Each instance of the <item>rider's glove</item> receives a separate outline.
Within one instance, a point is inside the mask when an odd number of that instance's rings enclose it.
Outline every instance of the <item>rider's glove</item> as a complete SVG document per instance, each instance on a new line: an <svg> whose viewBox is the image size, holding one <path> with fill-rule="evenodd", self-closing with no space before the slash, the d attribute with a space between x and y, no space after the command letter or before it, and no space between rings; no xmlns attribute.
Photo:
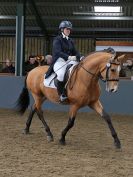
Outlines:
<svg viewBox="0 0 133 177"><path fill-rule="evenodd" d="M69 56L68 58L69 60L76 61L77 60L76 56Z"/></svg>
<svg viewBox="0 0 133 177"><path fill-rule="evenodd" d="M80 61L84 59L86 57L82 56L80 57Z"/></svg>

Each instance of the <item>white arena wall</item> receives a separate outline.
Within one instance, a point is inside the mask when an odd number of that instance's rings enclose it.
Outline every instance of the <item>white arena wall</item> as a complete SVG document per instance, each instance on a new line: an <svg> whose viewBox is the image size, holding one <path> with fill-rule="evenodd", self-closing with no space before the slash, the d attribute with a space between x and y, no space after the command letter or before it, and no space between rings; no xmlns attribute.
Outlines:
<svg viewBox="0 0 133 177"><path fill-rule="evenodd" d="M133 52L133 46L96 46L96 51L100 51L108 48L109 47L113 48L115 51L120 52Z"/></svg>

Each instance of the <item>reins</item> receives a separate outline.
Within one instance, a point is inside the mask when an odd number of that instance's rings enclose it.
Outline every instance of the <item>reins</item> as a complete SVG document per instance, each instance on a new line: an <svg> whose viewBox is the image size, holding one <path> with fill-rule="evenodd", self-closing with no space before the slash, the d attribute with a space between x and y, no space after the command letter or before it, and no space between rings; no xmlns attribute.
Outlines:
<svg viewBox="0 0 133 177"><path fill-rule="evenodd" d="M76 65L75 65L70 76L69 77L68 82L67 80L66 87L70 81L69 87L70 91L72 89L74 84L72 86L71 79L72 81L72 77L76 71L75 78L77 77L78 69L80 67L81 63L80 63Z"/></svg>
<svg viewBox="0 0 133 177"><path fill-rule="evenodd" d="M109 71L111 67L112 64L116 65L120 65L120 63L115 63L117 62L111 61L116 57L116 53L113 53L113 55L109 60L106 65L98 75L95 74L97 73L94 73L86 69L83 65L85 63L83 59L77 66L76 64L76 66L72 72L71 75L68 80L66 85L68 85L69 82L69 89L72 89L74 84L74 82L72 85L71 81L72 77L76 71L75 77L76 79L77 73L79 68L81 68L89 74L91 75L98 80L99 79L103 81L103 82L116 81L118 82L120 80L117 78L110 79L109 76ZM101 74L101 73L105 71L106 69L106 76L104 79Z"/></svg>
<svg viewBox="0 0 133 177"><path fill-rule="evenodd" d="M88 73L93 76L97 79L99 79L103 81L103 82L114 81L119 81L119 79L118 78L110 79L109 76L109 71L111 67L112 64L117 65L118 65L120 64L113 61L111 61L115 58L116 54L114 52L114 54L109 60L106 65L102 70L99 75L97 75L94 73L93 73L85 68L84 66L80 65L81 69L82 68ZM106 75L105 80L102 76L101 73L106 70ZM83 65L83 62L82 63Z"/></svg>
<svg viewBox="0 0 133 177"><path fill-rule="evenodd" d="M99 75L98 77L96 74L89 71L81 65L81 69L82 67L86 72L95 77L98 79L99 79Z"/></svg>

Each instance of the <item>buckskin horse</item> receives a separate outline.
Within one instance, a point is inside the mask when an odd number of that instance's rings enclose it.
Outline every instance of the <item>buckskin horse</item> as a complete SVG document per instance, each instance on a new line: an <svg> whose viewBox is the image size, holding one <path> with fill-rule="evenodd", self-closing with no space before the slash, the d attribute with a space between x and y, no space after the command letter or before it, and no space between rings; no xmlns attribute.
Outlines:
<svg viewBox="0 0 133 177"><path fill-rule="evenodd" d="M70 105L69 115L69 119L67 125L62 131L60 141L59 139L60 144L65 145L66 142L65 139L67 133L74 125L75 120L77 112L81 107L88 106L95 111L104 119L108 126L111 132L112 137L113 137L116 148L121 148L121 144L116 132L112 124L111 118L105 111L99 99L100 95L99 79L105 81L106 85L106 91L111 92L115 92L118 90L119 74L121 64L125 59L125 55L117 56L114 54L103 51L99 51L88 55L85 59L80 62L72 73L67 85L67 89L68 101L65 103ZM17 101L17 111L23 114L28 107L29 103L30 103L29 92L30 91L34 99L34 103L31 108L30 113L28 117L24 131L27 135L29 133L29 129L31 124L34 113L36 112L39 118L42 122L45 128L47 135L47 141L54 141L53 135L43 116L43 112L41 108L43 102L48 99L50 101L56 103L60 103L58 94L57 89L53 88L45 87L43 83L44 79L44 74L48 70L48 66L40 66L30 71L25 79L25 83L22 91Z"/></svg>

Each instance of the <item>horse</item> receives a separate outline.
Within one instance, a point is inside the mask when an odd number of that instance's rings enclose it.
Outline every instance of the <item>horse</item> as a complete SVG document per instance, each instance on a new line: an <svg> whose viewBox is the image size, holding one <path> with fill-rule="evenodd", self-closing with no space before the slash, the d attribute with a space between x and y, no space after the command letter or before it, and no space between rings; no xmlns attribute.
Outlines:
<svg viewBox="0 0 133 177"><path fill-rule="evenodd" d="M118 89L119 77L120 67L122 63L125 59L125 55L117 56L109 52L99 51L100 52L95 52L88 55L78 64L72 72L67 84L66 88L67 92L68 100L65 104L70 105L68 123L61 133L61 138L60 136L59 142L62 146L66 144L66 135L70 129L74 126L74 124L78 110L84 106L88 106L100 115L104 119L108 126L110 130L112 136L114 140L114 144L116 148L121 148L121 144L117 134L113 126L110 115L105 111L99 99L101 93L99 81L101 78L106 84L106 91L111 92L116 92ZM54 140L53 135L47 123L44 118L43 114L42 105L44 101L48 100L54 103L63 104L59 100L59 96L56 88L51 88L44 86L43 82L44 80L44 74L48 71L48 66L40 66L35 68L29 72L25 79L25 83L21 92L18 98L16 107L18 112L22 114L25 112L28 107L30 102L29 93L30 92L34 98L34 102L31 108L26 124L24 131L25 134L28 134L32 120L34 114L37 113L38 117L42 122L44 126L45 130L47 134L47 139L49 142Z"/></svg>

